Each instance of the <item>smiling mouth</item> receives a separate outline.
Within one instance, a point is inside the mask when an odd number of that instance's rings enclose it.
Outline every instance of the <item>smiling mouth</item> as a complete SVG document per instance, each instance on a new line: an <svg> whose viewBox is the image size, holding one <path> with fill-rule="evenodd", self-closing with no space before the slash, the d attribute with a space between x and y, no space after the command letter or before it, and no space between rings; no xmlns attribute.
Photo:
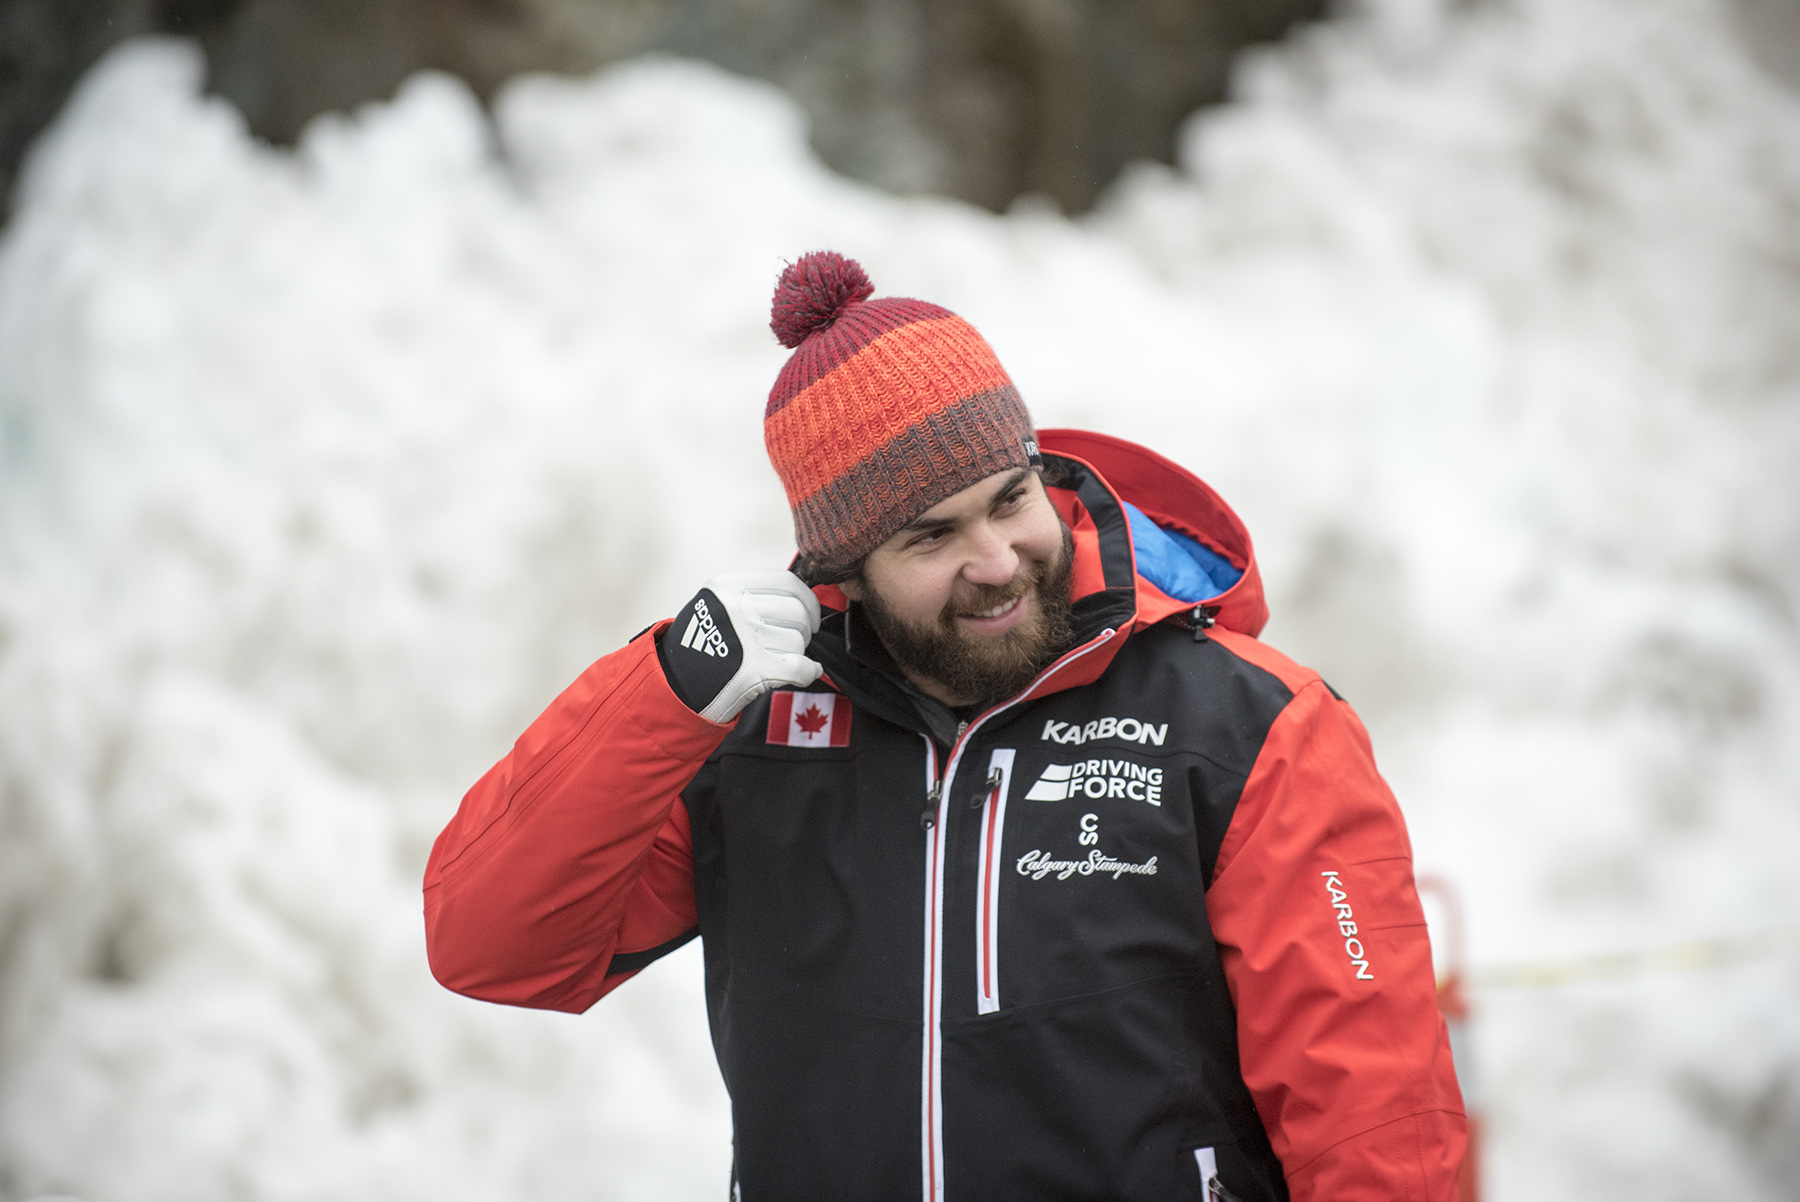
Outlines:
<svg viewBox="0 0 1800 1202"><path fill-rule="evenodd" d="M1000 617L1009 612L1024 600L1022 595L1001 603L985 611L962 615L971 619L986 620Z"/></svg>

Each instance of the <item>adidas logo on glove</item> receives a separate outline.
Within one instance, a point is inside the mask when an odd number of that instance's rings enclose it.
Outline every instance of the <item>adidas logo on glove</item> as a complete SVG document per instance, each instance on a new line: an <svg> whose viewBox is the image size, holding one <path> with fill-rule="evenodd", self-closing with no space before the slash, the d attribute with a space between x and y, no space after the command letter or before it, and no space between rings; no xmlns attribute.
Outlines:
<svg viewBox="0 0 1800 1202"><path fill-rule="evenodd" d="M680 646L714 657L727 658L731 653L731 647L719 629L704 599L697 598L693 605L693 614L680 641Z"/></svg>
<svg viewBox="0 0 1800 1202"><path fill-rule="evenodd" d="M749 702L778 684L805 688L822 673L821 665L804 653L821 620L818 602L810 588L790 572L777 570L722 574L709 581L660 634L656 650L671 689L690 709L711 722L731 722Z"/></svg>

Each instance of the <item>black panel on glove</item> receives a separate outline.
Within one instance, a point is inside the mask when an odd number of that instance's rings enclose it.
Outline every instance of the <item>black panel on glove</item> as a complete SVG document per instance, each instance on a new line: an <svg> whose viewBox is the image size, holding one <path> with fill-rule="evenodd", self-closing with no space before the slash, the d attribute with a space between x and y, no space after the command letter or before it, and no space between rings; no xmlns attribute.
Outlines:
<svg viewBox="0 0 1800 1202"><path fill-rule="evenodd" d="M722 601L710 588L703 588L678 615L659 641L658 654L673 691L695 713L703 712L732 680L743 663L743 648Z"/></svg>

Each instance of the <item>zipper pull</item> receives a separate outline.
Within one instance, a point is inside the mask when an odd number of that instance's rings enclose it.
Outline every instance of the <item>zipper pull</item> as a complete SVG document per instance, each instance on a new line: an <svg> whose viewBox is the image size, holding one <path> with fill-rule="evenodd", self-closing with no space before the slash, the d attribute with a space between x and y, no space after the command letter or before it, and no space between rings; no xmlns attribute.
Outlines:
<svg viewBox="0 0 1800 1202"><path fill-rule="evenodd" d="M1208 1202L1240 1202L1239 1197L1227 1189L1215 1174L1206 1182L1207 1198Z"/></svg>
<svg viewBox="0 0 1800 1202"><path fill-rule="evenodd" d="M1216 1164L1216 1149L1211 1147L1194 1148L1194 1154L1202 1179L1205 1192L1205 1202L1242 1202L1235 1194L1224 1186L1218 1175Z"/></svg>
<svg viewBox="0 0 1800 1202"><path fill-rule="evenodd" d="M984 808L989 798L993 796L999 788L1004 778L1000 767L994 767L985 781L985 790L977 794L971 799L970 808L976 810L980 810Z"/></svg>
<svg viewBox="0 0 1800 1202"><path fill-rule="evenodd" d="M1205 632L1215 625L1215 616L1219 611L1219 607L1196 605L1192 612L1192 625L1195 643L1207 642L1208 638Z"/></svg>
<svg viewBox="0 0 1800 1202"><path fill-rule="evenodd" d="M929 832L936 822L936 815L942 795L942 780L934 783L929 791L925 807L921 814L921 829Z"/></svg>

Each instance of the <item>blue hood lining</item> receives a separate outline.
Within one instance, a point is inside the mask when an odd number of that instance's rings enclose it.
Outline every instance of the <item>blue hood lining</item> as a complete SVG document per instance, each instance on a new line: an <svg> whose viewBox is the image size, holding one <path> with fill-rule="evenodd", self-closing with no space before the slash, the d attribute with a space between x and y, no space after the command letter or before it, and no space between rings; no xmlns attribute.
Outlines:
<svg viewBox="0 0 1800 1202"><path fill-rule="evenodd" d="M1212 599L1228 591L1244 574L1224 557L1191 537L1158 526L1144 512L1129 502L1123 502L1135 550L1138 573L1175 600L1195 604Z"/></svg>

